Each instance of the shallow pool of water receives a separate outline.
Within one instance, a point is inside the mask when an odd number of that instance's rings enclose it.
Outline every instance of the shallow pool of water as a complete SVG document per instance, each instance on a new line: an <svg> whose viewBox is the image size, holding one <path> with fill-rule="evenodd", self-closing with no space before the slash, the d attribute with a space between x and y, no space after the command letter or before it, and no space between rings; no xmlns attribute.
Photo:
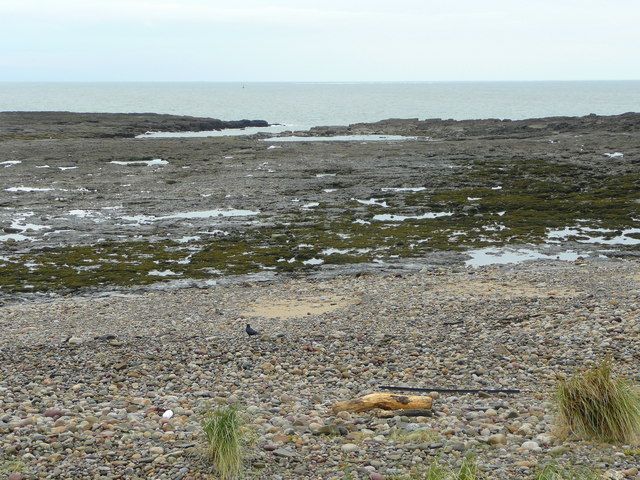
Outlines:
<svg viewBox="0 0 640 480"><path fill-rule="evenodd" d="M415 140L419 137L395 135L337 135L335 136L311 136L307 137L299 136L292 136L274 137L263 140L270 142L328 142L351 141L360 141L364 142L371 141L402 141Z"/></svg>
<svg viewBox="0 0 640 480"><path fill-rule="evenodd" d="M546 254L536 250L523 248L518 249L489 247L484 249L471 250L466 252L471 258L465 261L465 266L478 267L497 264L517 264L525 261L540 260L549 260L576 261L580 254L572 250L551 254Z"/></svg>
<svg viewBox="0 0 640 480"><path fill-rule="evenodd" d="M152 270L148 272L148 275L150 276L167 277L172 276L176 276L181 275L168 269L163 271L157 270Z"/></svg>
<svg viewBox="0 0 640 480"><path fill-rule="evenodd" d="M159 159L154 159L150 160L130 161L112 161L109 163L124 166L141 165L152 166L160 166L168 164L169 162L165 160Z"/></svg>
<svg viewBox="0 0 640 480"><path fill-rule="evenodd" d="M21 163L21 161L2 161L4 162L0 162L0 166L1 165L5 168L11 167Z"/></svg>
<svg viewBox="0 0 640 480"><path fill-rule="evenodd" d="M0 242L13 241L33 241L34 239L30 237L26 236L22 234L16 233L17 234L12 234L0 235Z"/></svg>
<svg viewBox="0 0 640 480"><path fill-rule="evenodd" d="M21 186L19 187L14 187L6 188L5 191L14 193L33 192L42 192L51 191L54 189L52 188L48 188L28 187Z"/></svg>
<svg viewBox="0 0 640 480"><path fill-rule="evenodd" d="M193 138L212 137L241 136L252 135L260 133L265 133L276 134L292 130L292 125L273 125L266 127L249 127L242 129L228 129L218 130L196 131L172 132L165 132L161 131L149 132L134 137L140 139L161 138Z"/></svg>
<svg viewBox="0 0 640 480"><path fill-rule="evenodd" d="M426 190L426 187L394 187L392 188L381 188L381 191L386 192L420 192Z"/></svg>
<svg viewBox="0 0 640 480"><path fill-rule="evenodd" d="M629 235L640 235L640 228L630 228L617 231L604 228L595 228L576 226L578 227L566 227L562 229L552 229L547 232L547 238L549 243L556 243L574 238L577 243L611 245L640 245L640 239Z"/></svg>
<svg viewBox="0 0 640 480"><path fill-rule="evenodd" d="M388 208L389 206L386 201L374 198L371 198L367 200L352 198L351 200L355 201L363 205L372 206L379 206L384 208Z"/></svg>
<svg viewBox="0 0 640 480"><path fill-rule="evenodd" d="M324 263L324 259L312 258L311 259L303 261L303 264L306 265L310 265L315 266L320 265Z"/></svg>
<svg viewBox="0 0 640 480"><path fill-rule="evenodd" d="M157 221L177 219L203 219L221 217L240 217L257 215L261 212L250 210L228 209L223 210L219 209L212 210L196 211L184 212L180 212L164 216L140 215L122 216L118 218L126 221L140 224L151 223Z"/></svg>
<svg viewBox="0 0 640 480"><path fill-rule="evenodd" d="M447 216L451 216L454 214L451 212L430 212L420 215L409 215L381 214L376 215L371 219L375 221L392 222L401 222L410 219L418 220L427 219L433 219Z"/></svg>
<svg viewBox="0 0 640 480"><path fill-rule="evenodd" d="M342 249L336 248L328 248L319 252L324 256L328 256L336 254L343 254L341 255L350 254L365 254L371 252L371 248L346 248Z"/></svg>

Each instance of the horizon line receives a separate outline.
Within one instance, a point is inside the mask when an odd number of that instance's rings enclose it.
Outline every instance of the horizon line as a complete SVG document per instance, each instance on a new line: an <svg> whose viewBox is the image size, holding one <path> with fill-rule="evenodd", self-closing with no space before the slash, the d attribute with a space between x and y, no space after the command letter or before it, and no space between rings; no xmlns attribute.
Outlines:
<svg viewBox="0 0 640 480"><path fill-rule="evenodd" d="M640 78L635 79L555 79L533 80L324 80L320 81L310 80L0 80L0 83L26 84L49 83L207 83L230 84L284 84L288 83L293 84L390 84L394 83L417 84L465 83L564 83L587 82L639 82Z"/></svg>

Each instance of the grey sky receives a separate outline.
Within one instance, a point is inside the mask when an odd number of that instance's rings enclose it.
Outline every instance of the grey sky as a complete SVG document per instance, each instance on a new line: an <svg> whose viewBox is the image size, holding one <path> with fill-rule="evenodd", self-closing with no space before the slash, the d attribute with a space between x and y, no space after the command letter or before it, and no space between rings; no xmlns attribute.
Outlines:
<svg viewBox="0 0 640 480"><path fill-rule="evenodd" d="M377 80L501 80L640 79L638 52L640 45L640 0L629 0L233 0L0 0L0 80L85 80L336 81Z"/></svg>

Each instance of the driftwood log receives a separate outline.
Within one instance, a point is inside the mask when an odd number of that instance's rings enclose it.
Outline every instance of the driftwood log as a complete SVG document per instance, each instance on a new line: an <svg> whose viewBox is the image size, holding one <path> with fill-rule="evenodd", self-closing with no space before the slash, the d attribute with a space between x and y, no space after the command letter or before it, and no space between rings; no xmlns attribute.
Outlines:
<svg viewBox="0 0 640 480"><path fill-rule="evenodd" d="M427 410L431 409L433 401L431 396L404 395L389 393L374 393L356 399L336 403L333 407L333 411L337 413L342 411L357 412L361 412L374 409L391 410Z"/></svg>

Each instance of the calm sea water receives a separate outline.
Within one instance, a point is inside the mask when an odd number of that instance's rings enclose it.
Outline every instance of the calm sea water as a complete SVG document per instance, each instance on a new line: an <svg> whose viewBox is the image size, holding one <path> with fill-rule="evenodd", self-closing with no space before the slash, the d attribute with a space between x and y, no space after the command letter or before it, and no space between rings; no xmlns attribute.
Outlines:
<svg viewBox="0 0 640 480"><path fill-rule="evenodd" d="M344 125L349 123L374 121L389 118L443 118L464 119L493 117L517 119L557 115L614 114L640 110L640 81L595 82L451 82L421 83L124 83L0 83L0 111L21 110L62 110L84 112L151 112L203 116L232 120L247 118L285 124L297 128L305 128L316 125Z"/></svg>

